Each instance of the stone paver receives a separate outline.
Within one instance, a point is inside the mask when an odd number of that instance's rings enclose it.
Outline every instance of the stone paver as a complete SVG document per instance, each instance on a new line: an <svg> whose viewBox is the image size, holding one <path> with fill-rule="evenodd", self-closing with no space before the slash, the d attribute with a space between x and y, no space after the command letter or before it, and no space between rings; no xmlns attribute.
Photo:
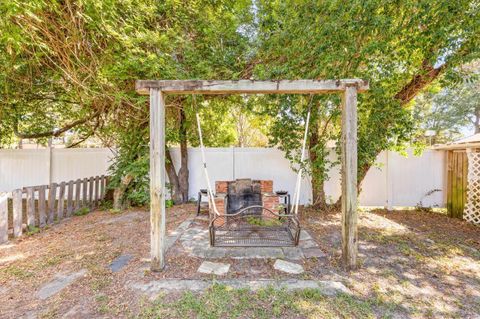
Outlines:
<svg viewBox="0 0 480 319"><path fill-rule="evenodd" d="M249 247L245 248L245 254L244 258L248 259L263 258L284 258L284 254L281 248L275 247Z"/></svg>
<svg viewBox="0 0 480 319"><path fill-rule="evenodd" d="M298 239L303 240L313 240L309 233L305 230L303 228L300 232L300 238Z"/></svg>
<svg viewBox="0 0 480 319"><path fill-rule="evenodd" d="M209 240L209 234L208 230L192 221L189 221L189 223L184 225L184 230L181 234L177 234L175 239L167 238L167 246L171 244L178 239L181 243L183 248L189 255L204 259L219 259L223 258L242 259L257 259L266 258L277 259L300 260L304 258L318 258L326 256L319 248L317 244L306 230L301 230L300 237L299 246L295 247L230 247L226 248L222 247L210 247Z"/></svg>
<svg viewBox="0 0 480 319"><path fill-rule="evenodd" d="M197 280L167 279L165 280L152 281L147 283L139 282L130 283L129 286L132 289L148 295L151 299L155 299L160 293L174 291L182 291L186 290L193 291L203 291L209 288L215 283L238 289L249 289L253 291L270 287L277 289L285 289L289 291L305 289L318 289L320 293L328 296L332 296L341 293L351 294L350 290L340 282L334 281L296 280L298 279L282 280L265 279L253 280L229 279L211 281Z"/></svg>
<svg viewBox="0 0 480 319"><path fill-rule="evenodd" d="M72 283L77 279L85 275L87 271L83 269L77 272L68 274L57 274L54 280L42 286L36 295L40 299L44 300L58 293Z"/></svg>
<svg viewBox="0 0 480 319"><path fill-rule="evenodd" d="M283 247L282 250L286 259L295 260L300 260L304 258L304 255L302 249L298 247Z"/></svg>
<svg viewBox="0 0 480 319"><path fill-rule="evenodd" d="M300 274L304 272L303 266L294 263L279 259L277 259L274 264L274 269L291 274Z"/></svg>
<svg viewBox="0 0 480 319"><path fill-rule="evenodd" d="M128 264L128 262L134 257L128 254L126 254L118 257L109 265L110 270L113 272L117 272L119 271Z"/></svg>
<svg viewBox="0 0 480 319"><path fill-rule="evenodd" d="M326 255L321 249L317 248L308 248L302 250L305 257L306 258L321 258L326 257Z"/></svg>
<svg viewBox="0 0 480 319"><path fill-rule="evenodd" d="M230 268L230 264L218 263L206 261L204 261L200 266L197 271L201 273L209 274L222 275L226 274L229 270Z"/></svg>
<svg viewBox="0 0 480 319"><path fill-rule="evenodd" d="M299 243L299 247L303 249L312 248L318 248L318 246L316 242L312 240L306 240L304 241L300 241Z"/></svg>

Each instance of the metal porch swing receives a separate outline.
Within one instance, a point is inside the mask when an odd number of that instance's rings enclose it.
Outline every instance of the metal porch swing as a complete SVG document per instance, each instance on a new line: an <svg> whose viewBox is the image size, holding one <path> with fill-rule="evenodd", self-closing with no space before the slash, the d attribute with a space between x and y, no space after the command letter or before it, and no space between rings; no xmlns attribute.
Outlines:
<svg viewBox="0 0 480 319"><path fill-rule="evenodd" d="M203 141L200 117L196 105L195 96L193 96L204 174L206 180L209 206L209 231L210 245L217 247L286 247L297 246L299 241L301 227L298 217L298 210L300 194L303 165L301 165L297 175L295 190L290 211L285 210L286 213L280 213L264 206L256 204L238 208L233 211L226 211L227 204L224 204L224 213L220 213L215 202L216 195L212 189L208 172ZM303 164L307 135L309 126L312 96L309 103L300 158L300 163ZM254 196L256 192L255 187L247 188Z"/></svg>

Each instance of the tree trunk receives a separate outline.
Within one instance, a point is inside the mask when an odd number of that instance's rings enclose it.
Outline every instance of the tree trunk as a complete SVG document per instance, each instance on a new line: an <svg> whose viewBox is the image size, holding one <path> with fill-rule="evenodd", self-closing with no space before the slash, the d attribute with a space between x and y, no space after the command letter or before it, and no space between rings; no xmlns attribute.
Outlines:
<svg viewBox="0 0 480 319"><path fill-rule="evenodd" d="M169 148L167 147L165 151L166 157L165 165L166 167L166 172L168 176L169 182L171 189L171 194L174 204L180 204L184 201L183 200L182 194L180 188L180 184L179 179L174 166Z"/></svg>
<svg viewBox="0 0 480 319"><path fill-rule="evenodd" d="M131 182L133 181L134 177L133 175L129 174L126 175L122 177L120 185L114 190L113 199L113 208L119 210L125 209L126 205L126 203L123 198L126 190Z"/></svg>
<svg viewBox="0 0 480 319"><path fill-rule="evenodd" d="M168 177L170 182L173 204L180 204L188 202L189 184L188 155L188 143L187 139L186 116L183 107L179 110L178 118L179 130L180 156L180 167L177 174L177 172L173 163L170 151L167 147L166 152L166 162L165 164Z"/></svg>
<svg viewBox="0 0 480 319"><path fill-rule="evenodd" d="M316 165L318 158L318 154L315 148L319 147L318 120L312 120L308 143L308 149L312 172L311 176L312 192L312 205L319 208L324 208L326 205L325 193L324 188L324 161L322 161L321 165Z"/></svg>
<svg viewBox="0 0 480 319"><path fill-rule="evenodd" d="M180 188L179 190L181 194L182 199L182 203L188 202L189 184L188 156L187 134L186 119L185 111L184 111L183 106L179 111L179 129L180 145L181 161L181 165L178 174L178 179Z"/></svg>

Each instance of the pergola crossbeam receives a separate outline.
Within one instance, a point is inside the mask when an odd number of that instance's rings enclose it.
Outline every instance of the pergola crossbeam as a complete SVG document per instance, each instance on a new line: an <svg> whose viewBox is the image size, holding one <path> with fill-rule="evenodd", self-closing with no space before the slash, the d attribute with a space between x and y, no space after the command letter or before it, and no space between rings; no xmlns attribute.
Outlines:
<svg viewBox="0 0 480 319"><path fill-rule="evenodd" d="M231 81L195 80L140 80L136 82L136 89L138 93L146 95L149 94L149 89L157 89L167 94L309 94L332 93L344 91L346 86L354 84L359 92L368 90L369 86L368 82L360 79L347 79L345 80L290 80L268 81L245 80Z"/></svg>

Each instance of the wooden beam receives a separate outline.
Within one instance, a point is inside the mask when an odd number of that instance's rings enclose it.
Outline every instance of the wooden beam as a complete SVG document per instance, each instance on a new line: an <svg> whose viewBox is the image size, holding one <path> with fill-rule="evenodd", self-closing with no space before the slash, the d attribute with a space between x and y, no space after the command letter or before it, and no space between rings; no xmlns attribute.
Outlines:
<svg viewBox="0 0 480 319"><path fill-rule="evenodd" d="M342 98L342 194L342 258L345 269L349 270L357 268L357 249L358 251L357 234L357 88L353 85L348 85Z"/></svg>
<svg viewBox="0 0 480 319"><path fill-rule="evenodd" d="M150 89L157 89L161 91L165 94L273 94L300 94L331 93L344 91L347 86L353 85L357 86L357 90L361 92L369 89L368 81L357 79L345 79L343 80L289 80L267 81L244 80L232 81L202 80L140 80L136 81L136 89L138 93L148 95Z"/></svg>
<svg viewBox="0 0 480 319"><path fill-rule="evenodd" d="M150 210L151 232L151 271L161 271L165 265L166 218L165 209L165 102L163 93L157 89L151 89L150 92Z"/></svg>

